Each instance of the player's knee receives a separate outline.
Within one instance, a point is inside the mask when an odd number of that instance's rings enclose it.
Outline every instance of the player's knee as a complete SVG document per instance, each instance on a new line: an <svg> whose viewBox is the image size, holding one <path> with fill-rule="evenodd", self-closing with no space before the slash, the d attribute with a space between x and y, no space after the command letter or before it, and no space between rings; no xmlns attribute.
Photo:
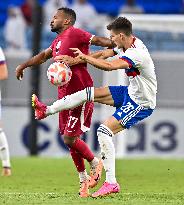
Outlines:
<svg viewBox="0 0 184 205"><path fill-rule="evenodd" d="M64 143L67 145L72 145L75 141L76 140L75 137L72 137L64 136Z"/></svg>
<svg viewBox="0 0 184 205"><path fill-rule="evenodd" d="M101 129L103 125L102 123L98 128L97 131L97 135L99 139L99 135L100 137L103 133L102 134Z"/></svg>
<svg viewBox="0 0 184 205"><path fill-rule="evenodd" d="M99 143L102 141L104 137L109 137L107 136L112 137L113 137L113 133L106 125L102 124L101 124L97 130L97 134Z"/></svg>

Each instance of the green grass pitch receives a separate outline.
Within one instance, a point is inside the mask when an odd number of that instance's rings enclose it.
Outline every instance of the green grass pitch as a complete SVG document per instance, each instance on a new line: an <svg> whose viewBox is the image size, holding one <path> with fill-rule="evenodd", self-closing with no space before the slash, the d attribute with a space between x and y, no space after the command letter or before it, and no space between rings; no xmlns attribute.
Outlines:
<svg viewBox="0 0 184 205"><path fill-rule="evenodd" d="M78 181L78 175L70 158L59 159L37 158L12 158L13 175L10 177L0 177L0 205L6 204L17 205L25 205L29 204L42 205L51 205L55 204L62 205L66 204L71 205L104 205L121 205L184 205L184 160L117 160L116 169L118 182L121 184L121 193L101 198L94 199L90 197L88 198L82 199L78 197L78 190L79 186ZM98 186L91 191L91 193L100 187L100 186L104 180L104 174L102 179Z"/></svg>

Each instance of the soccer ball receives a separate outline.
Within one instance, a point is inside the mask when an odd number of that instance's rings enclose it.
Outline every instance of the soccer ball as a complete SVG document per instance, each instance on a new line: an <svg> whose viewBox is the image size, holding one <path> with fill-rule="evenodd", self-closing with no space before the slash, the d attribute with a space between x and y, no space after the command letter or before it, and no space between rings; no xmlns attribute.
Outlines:
<svg viewBox="0 0 184 205"><path fill-rule="evenodd" d="M47 71L47 75L48 79L51 83L52 84L56 86L62 86L66 84L70 81L72 74L72 72L69 66L63 62L56 62L52 63L49 67Z"/></svg>

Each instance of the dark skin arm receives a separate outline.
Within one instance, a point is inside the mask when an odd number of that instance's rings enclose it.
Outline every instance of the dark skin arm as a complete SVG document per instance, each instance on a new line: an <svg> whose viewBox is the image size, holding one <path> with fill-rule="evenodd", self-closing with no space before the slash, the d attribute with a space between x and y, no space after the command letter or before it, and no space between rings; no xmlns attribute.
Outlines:
<svg viewBox="0 0 184 205"><path fill-rule="evenodd" d="M39 55L34 56L25 62L17 66L16 71L16 76L18 80L22 80L24 72L25 69L32 66L39 65L43 63L49 59L52 58L52 51L49 47L48 49L46 49L38 54Z"/></svg>
<svg viewBox="0 0 184 205"><path fill-rule="evenodd" d="M114 43L108 38L104 37L94 36L91 41L91 45L99 46L111 48L115 47Z"/></svg>

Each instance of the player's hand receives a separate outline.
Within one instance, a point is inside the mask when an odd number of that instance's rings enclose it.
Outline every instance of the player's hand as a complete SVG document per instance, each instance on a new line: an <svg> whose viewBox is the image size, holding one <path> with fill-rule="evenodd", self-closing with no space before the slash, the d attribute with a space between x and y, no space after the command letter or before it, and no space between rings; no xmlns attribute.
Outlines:
<svg viewBox="0 0 184 205"><path fill-rule="evenodd" d="M86 55L81 52L78 48L70 48L76 56L78 56L80 59L85 60L86 60Z"/></svg>
<svg viewBox="0 0 184 205"><path fill-rule="evenodd" d="M17 67L15 73L16 71L16 77L18 80L22 80L24 73L24 69L26 68L24 68L20 65L18 66Z"/></svg>
<svg viewBox="0 0 184 205"><path fill-rule="evenodd" d="M53 59L56 61L67 63L69 66L72 65L74 58L70 56L66 55L61 55L57 56Z"/></svg>

